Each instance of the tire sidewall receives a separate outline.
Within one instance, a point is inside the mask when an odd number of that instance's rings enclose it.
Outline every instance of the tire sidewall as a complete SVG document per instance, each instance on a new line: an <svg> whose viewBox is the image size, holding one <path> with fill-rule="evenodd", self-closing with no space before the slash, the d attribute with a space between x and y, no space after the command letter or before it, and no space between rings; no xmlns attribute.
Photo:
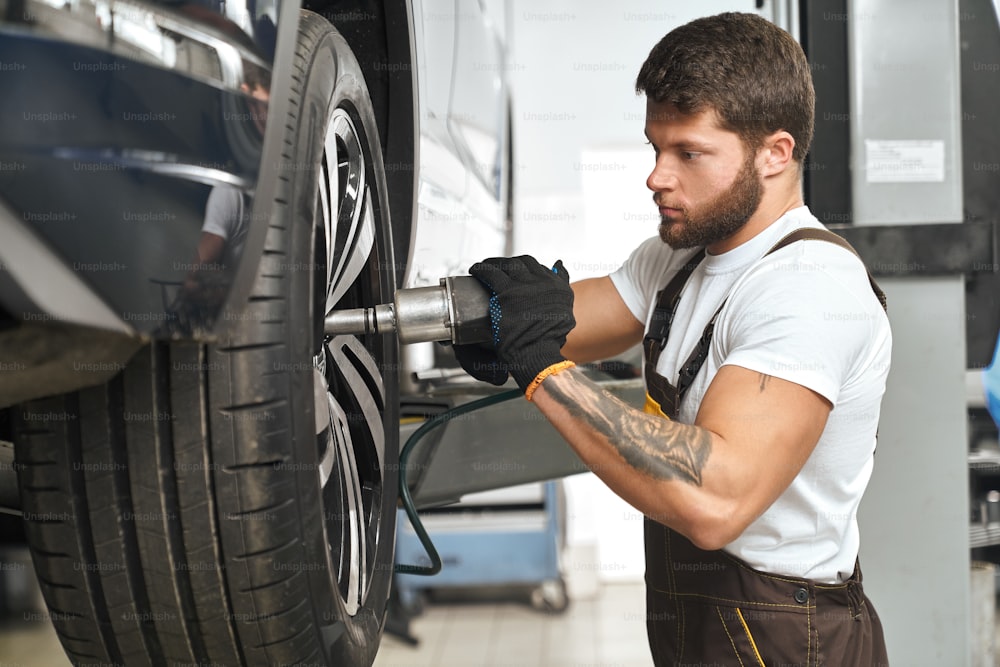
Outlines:
<svg viewBox="0 0 1000 667"><path fill-rule="evenodd" d="M326 134L333 109L346 106L364 149L377 227L374 252L381 281L380 303L391 301L395 280L383 161L372 107L359 67L346 42L332 27L318 42L305 76L299 120L294 129L292 160L286 165L291 187L287 267L288 299L288 347L291 357L290 395L293 408L293 455L299 500L304 553L303 564L311 594L314 616L329 644L323 647L329 664L371 664L377 651L385 619L393 569L398 465L398 391L396 365L398 355L394 337L382 337L383 354L385 451L378 551L365 603L354 616L347 615L331 565L325 524L326 516L317 470L319 465L315 428L312 358L313 297L316 277L315 264L317 183ZM316 15L302 12L302 20L326 21Z"/></svg>

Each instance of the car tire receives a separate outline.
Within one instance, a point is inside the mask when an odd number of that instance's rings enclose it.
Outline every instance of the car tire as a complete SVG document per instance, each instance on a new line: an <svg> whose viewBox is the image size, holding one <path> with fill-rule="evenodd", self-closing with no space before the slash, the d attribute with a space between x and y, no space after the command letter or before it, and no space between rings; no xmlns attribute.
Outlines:
<svg viewBox="0 0 1000 667"><path fill-rule="evenodd" d="M330 310L390 302L396 283L382 156L372 106L358 64L346 42L323 17L301 11L289 118L272 118L284 131L283 162L266 244L248 303L219 343L155 342L143 348L112 380L100 386L25 404L14 410L15 457L27 536L38 578L58 636L74 665L371 665L381 639L393 567L398 470L398 350L394 337L324 336L323 317Z"/></svg>

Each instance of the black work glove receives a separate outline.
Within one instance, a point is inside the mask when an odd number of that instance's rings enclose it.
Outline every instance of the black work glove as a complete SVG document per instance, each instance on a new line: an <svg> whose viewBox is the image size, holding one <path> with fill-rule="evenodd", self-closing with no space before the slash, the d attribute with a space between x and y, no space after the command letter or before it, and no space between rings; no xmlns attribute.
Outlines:
<svg viewBox="0 0 1000 667"><path fill-rule="evenodd" d="M473 265L469 272L491 290L490 311L494 341L499 362L498 372L509 372L523 392L539 373L553 364L564 361L561 351L567 335L575 325L573 313L573 292L569 284L569 276L560 259L551 270L545 267L528 255L510 258L491 258Z"/></svg>
<svg viewBox="0 0 1000 667"><path fill-rule="evenodd" d="M499 360L494 342L484 343L458 344L452 346L455 355L462 368L475 379L498 386L504 385L509 376L508 370Z"/></svg>

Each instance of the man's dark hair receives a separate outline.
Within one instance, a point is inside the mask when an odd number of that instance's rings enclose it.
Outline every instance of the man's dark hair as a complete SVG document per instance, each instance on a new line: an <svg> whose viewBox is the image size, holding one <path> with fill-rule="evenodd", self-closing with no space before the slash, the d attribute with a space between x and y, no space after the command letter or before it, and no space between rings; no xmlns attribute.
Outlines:
<svg viewBox="0 0 1000 667"><path fill-rule="evenodd" d="M641 68L636 81L636 91L659 103L669 103L685 114L694 114L710 108L717 112L723 128L737 133L748 147L757 148L766 136L780 130L788 131L795 140L793 159L802 162L812 140L815 98L810 67L801 48L791 35L760 16L743 13L724 13L694 20L671 31L652 50Z"/></svg>

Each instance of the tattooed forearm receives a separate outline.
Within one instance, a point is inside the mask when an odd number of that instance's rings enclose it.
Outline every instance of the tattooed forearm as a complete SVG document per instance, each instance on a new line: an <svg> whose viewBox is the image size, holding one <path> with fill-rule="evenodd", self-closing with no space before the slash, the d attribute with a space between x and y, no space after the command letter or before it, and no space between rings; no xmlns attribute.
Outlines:
<svg viewBox="0 0 1000 667"><path fill-rule="evenodd" d="M711 450L711 434L700 427L679 423L637 411L602 389L575 369L548 378L544 385L547 394L573 417L582 420L608 441L629 465L657 479L678 479L700 486L702 482L702 470Z"/></svg>

